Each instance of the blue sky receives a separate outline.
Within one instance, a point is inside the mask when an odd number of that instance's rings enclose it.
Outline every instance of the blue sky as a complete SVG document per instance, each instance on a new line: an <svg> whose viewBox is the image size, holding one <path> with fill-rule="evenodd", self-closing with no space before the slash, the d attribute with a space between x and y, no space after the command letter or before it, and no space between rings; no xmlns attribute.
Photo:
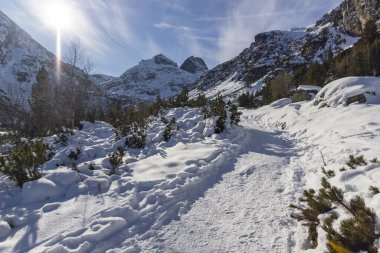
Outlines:
<svg viewBox="0 0 380 253"><path fill-rule="evenodd" d="M70 20L70 24L63 32L63 51L70 41L79 38L96 65L94 72L118 76L122 74L125 70L137 64L140 60L150 58L158 53L162 53L180 64L189 56L193 55L202 57L211 68L236 56L253 41L256 34L265 31L311 25L325 13L340 4L341 0L218 0L0 0L1 10L11 18L35 39L49 50L55 53L56 37L55 29L46 18L46 12L44 8L53 1L60 1L68 8L69 12L66 16Z"/></svg>

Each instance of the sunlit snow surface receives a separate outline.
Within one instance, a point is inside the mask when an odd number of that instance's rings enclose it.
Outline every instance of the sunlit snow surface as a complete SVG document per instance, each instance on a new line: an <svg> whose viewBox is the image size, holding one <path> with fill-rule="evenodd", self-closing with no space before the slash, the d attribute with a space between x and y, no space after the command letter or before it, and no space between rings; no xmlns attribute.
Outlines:
<svg viewBox="0 0 380 253"><path fill-rule="evenodd" d="M320 107L311 102L292 103L288 98L256 110L243 110L241 126L219 135L212 135L214 120L205 120L200 109L174 109L165 114L167 118L176 117L178 129L169 143L162 142L162 134L165 124L158 119L150 122L146 148L142 150L127 150L126 163L119 168L116 175L108 176L109 164L107 155L124 143L123 139L118 140L111 126L100 122L94 124L86 123L83 129L70 138L67 148L56 144L56 156L44 166L45 175L43 179L27 184L21 191L2 176L0 187L0 252L225 252L305 252L306 229L290 218L289 203L295 203L305 188L319 189L320 185L322 156L327 164L326 169L334 170L336 175L331 182L345 191L346 199L360 194L379 216L380 204L380 194L370 197L368 189L370 185L379 187L380 164L372 164L343 172L338 171L344 165L350 154L364 155L367 160L380 156L380 117L379 92L364 104L355 103L347 106L342 98L353 94L353 87L361 91L376 88L380 85L379 79L355 78L339 80L325 87L323 99L337 102L330 106ZM78 166L82 176L70 169L72 162L66 159L67 152L74 147L80 147L84 152L79 156ZM319 247L308 252L324 252L326 240L324 232L320 230ZM95 172L88 169L90 162L95 166Z"/></svg>

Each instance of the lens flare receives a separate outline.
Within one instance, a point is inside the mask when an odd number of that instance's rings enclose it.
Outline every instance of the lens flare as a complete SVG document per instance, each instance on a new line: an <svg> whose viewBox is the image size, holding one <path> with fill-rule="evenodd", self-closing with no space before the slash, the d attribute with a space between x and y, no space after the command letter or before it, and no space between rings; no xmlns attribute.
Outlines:
<svg viewBox="0 0 380 253"><path fill-rule="evenodd" d="M48 25L60 30L70 29L72 25L70 16L72 12L69 5L64 3L63 1L54 1L52 2L47 4L46 9L46 21Z"/></svg>

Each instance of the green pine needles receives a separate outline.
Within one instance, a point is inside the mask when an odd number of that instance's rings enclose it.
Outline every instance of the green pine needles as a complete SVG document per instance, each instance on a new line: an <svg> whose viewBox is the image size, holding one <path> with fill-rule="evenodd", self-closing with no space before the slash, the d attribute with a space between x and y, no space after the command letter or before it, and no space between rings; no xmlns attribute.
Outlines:
<svg viewBox="0 0 380 253"><path fill-rule="evenodd" d="M327 233L328 244L327 247L330 253L366 251L370 253L376 253L377 249L374 245L375 240L379 239L380 235L377 231L376 224L377 224L375 211L366 206L364 199L360 196L355 196L349 200L345 200L343 191L330 183L327 179L334 176L330 172L323 170L327 178L323 177L321 181L321 187L317 193L312 189L304 191L303 197L299 199L301 205L290 205L290 207L298 210L300 212L290 215L299 221L303 221L303 225L307 226L309 233L308 238L311 248L316 248L318 245L318 225ZM350 155L349 160L346 164L352 169L356 169L357 166L362 166L367 164L362 155L357 157ZM350 215L347 219L340 220L339 230L335 224L339 218L338 209ZM378 188L370 186L370 196L374 196L380 192ZM321 221L320 214L325 214L329 217Z"/></svg>
<svg viewBox="0 0 380 253"><path fill-rule="evenodd" d="M44 142L40 141L35 141L33 142L23 142L19 144L13 149L9 155L0 157L0 172L7 176L12 180L17 182L18 185L21 189L25 182L31 181L39 179L42 175L39 168L43 164L48 160L47 154L48 152L48 146Z"/></svg>

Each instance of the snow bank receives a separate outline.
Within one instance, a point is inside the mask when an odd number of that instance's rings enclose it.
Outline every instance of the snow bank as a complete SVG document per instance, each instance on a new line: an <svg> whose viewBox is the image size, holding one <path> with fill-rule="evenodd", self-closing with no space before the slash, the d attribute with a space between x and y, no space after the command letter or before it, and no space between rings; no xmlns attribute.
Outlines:
<svg viewBox="0 0 380 253"><path fill-rule="evenodd" d="M328 84L318 93L315 99L315 104L319 105L319 107L327 106L334 107L341 105L345 106L355 102L371 104L380 104L380 78L374 77L348 77L346 78L339 79Z"/></svg>
<svg viewBox="0 0 380 253"><path fill-rule="evenodd" d="M11 228L8 223L4 221L0 221L0 240L6 238L11 232Z"/></svg>
<svg viewBox="0 0 380 253"><path fill-rule="evenodd" d="M52 198L57 197L64 194L64 189L53 182L46 178L41 178L40 180L34 181L24 183L22 190L22 202L25 203L38 202L36 201L48 200Z"/></svg>
<svg viewBox="0 0 380 253"><path fill-rule="evenodd" d="M0 243L0 252L13 252L16 245L19 252L104 252L128 239L132 239L135 235L146 232L152 227L159 228L188 210L190 204L200 196L220 178L231 166L224 166L231 162L239 147L236 143L243 143L247 138L227 125L227 132L214 136L215 118L204 119L202 109L178 108L167 111L163 118L150 118L147 130L146 147L142 149L125 149L124 163L117 169L115 175L109 174L111 168L108 155L124 144L125 139L118 136L112 126L104 122L84 123L82 130L76 130L67 136L67 145L57 142L56 136L46 138L47 142L53 147L55 156L42 166L43 177L36 181L25 183L22 189L9 185L0 188L0 218L15 226L14 236ZM176 119L171 140L166 143L163 138L163 133L168 123L172 118ZM132 243L122 250L134 252L139 247ZM22 239L33 233L33 241L28 242ZM72 152L76 152L77 158L69 157ZM229 140L232 135L234 141Z"/></svg>
<svg viewBox="0 0 380 253"><path fill-rule="evenodd" d="M285 103L278 101L268 106L263 107L257 110L243 110L243 117L252 120L268 131L279 130L284 130L284 138L291 140L296 144L293 150L297 150L297 156L291 157L291 166L288 172L288 180L294 184L289 193L293 199L289 204L298 204L298 199L305 189L313 189L317 190L321 188L321 178L326 177L321 170L324 162L327 164L324 169L333 171L335 176L328 180L331 184L343 190L345 199L349 200L358 195L364 198L366 205L376 211L377 217L380 217L380 194L370 196L369 186L380 188L379 182L380 174L380 164L368 162L374 158L380 158L380 112L379 89L380 85L379 78L363 77L349 77L330 83L319 92L316 101L319 101L319 106L314 106L315 101L294 103ZM299 223L294 235L295 245L292 252L325 252L327 240L325 232L319 227L318 231L319 235L318 248L313 250L307 247L307 229ZM369 165L359 167L354 170L349 169L346 164L350 155L358 156L362 154ZM367 103L354 106L346 106L348 98L364 93ZM338 229L340 220L347 218L347 214L338 208L340 219L334 223ZM344 166L347 171L341 171Z"/></svg>

